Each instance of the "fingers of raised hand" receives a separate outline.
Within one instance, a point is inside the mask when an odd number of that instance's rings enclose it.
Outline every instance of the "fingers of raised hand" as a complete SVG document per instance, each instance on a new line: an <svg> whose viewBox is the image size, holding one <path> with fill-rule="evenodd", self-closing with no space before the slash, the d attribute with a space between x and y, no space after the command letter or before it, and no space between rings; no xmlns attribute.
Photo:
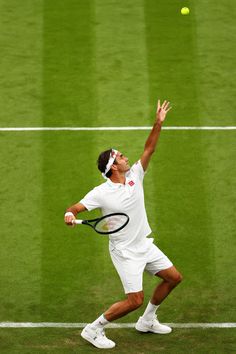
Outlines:
<svg viewBox="0 0 236 354"><path fill-rule="evenodd" d="M165 100L162 105L161 108L165 111L167 112L172 108L168 105L171 103Z"/></svg>
<svg viewBox="0 0 236 354"><path fill-rule="evenodd" d="M166 115L166 114L172 107L170 106L170 102L166 100L163 100L165 101L161 104L159 99L158 98L157 108L157 112L155 113L159 114L163 114Z"/></svg>
<svg viewBox="0 0 236 354"><path fill-rule="evenodd" d="M157 111L155 112L159 112L161 106L160 105L160 100L158 99L157 107Z"/></svg>

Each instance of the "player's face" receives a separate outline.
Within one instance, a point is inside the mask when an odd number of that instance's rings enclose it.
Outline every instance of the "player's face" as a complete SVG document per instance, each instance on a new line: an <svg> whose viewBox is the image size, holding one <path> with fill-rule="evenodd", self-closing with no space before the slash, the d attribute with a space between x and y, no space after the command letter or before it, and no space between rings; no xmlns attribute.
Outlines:
<svg viewBox="0 0 236 354"><path fill-rule="evenodd" d="M125 172L129 170L130 168L129 161L127 157L125 156L120 152L119 151L116 157L116 165L119 171L121 172Z"/></svg>

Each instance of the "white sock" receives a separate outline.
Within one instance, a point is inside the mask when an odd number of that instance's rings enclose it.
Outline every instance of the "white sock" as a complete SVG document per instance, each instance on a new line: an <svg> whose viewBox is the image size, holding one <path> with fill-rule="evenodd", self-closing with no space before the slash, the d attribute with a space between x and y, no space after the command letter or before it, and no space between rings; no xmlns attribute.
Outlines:
<svg viewBox="0 0 236 354"><path fill-rule="evenodd" d="M155 315L156 311L160 305L154 305L150 302L149 302L144 313L142 317L146 320L147 320L147 321L152 319Z"/></svg>
<svg viewBox="0 0 236 354"><path fill-rule="evenodd" d="M92 327L102 328L110 322L108 321L107 321L103 314L93 322L91 324Z"/></svg>

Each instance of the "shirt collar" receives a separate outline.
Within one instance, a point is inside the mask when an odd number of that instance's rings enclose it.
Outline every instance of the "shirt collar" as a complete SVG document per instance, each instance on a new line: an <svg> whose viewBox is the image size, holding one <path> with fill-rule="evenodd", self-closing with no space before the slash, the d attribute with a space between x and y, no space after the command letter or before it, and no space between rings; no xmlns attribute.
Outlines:
<svg viewBox="0 0 236 354"><path fill-rule="evenodd" d="M112 182L108 177L106 184L107 182L109 186L113 188L119 188L119 187L127 185L130 180L126 175L126 177L125 184L120 183L116 183Z"/></svg>

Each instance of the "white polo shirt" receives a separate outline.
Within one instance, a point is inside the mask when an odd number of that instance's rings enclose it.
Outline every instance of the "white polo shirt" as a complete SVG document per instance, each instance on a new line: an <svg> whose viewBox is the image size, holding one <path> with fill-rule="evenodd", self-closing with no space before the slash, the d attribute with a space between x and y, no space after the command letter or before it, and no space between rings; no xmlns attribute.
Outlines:
<svg viewBox="0 0 236 354"><path fill-rule="evenodd" d="M90 211L97 208L101 209L103 215L118 212L126 213L130 219L125 228L113 235L109 235L110 243L110 249L115 248L119 250L130 250L135 252L145 252L146 250L153 241L153 239L147 239L147 236L152 232L148 222L145 208L143 186L144 171L140 161L136 162L126 174L126 179L125 184L118 183L114 183L109 179L104 183L96 187L87 194L80 202Z"/></svg>

